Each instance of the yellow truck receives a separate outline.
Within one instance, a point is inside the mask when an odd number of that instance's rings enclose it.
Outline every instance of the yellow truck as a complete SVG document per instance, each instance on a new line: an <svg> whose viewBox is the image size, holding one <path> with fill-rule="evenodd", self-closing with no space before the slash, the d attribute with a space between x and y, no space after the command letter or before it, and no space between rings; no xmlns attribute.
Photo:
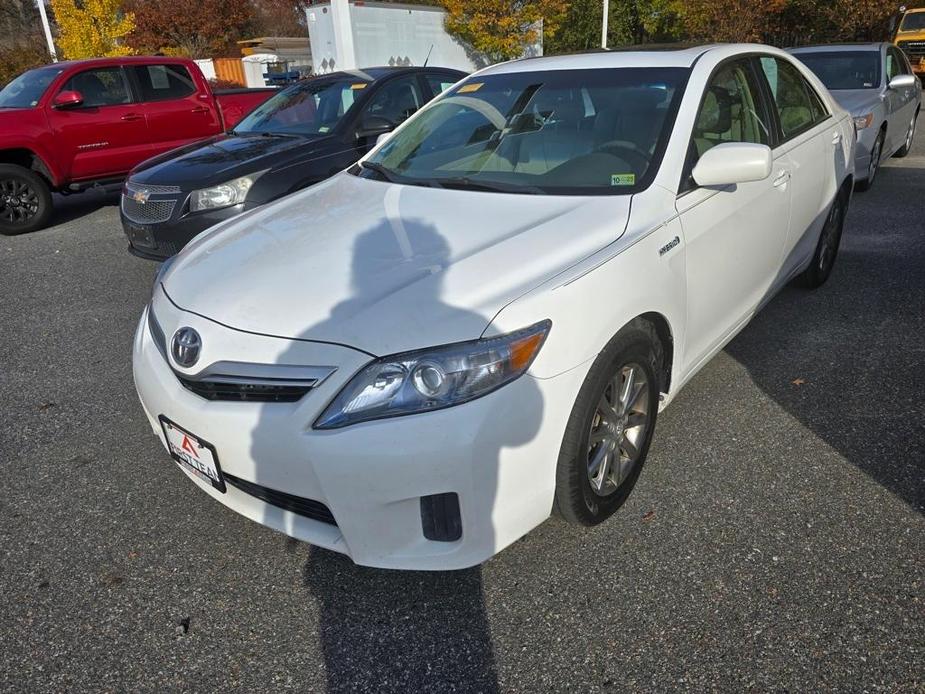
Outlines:
<svg viewBox="0 0 925 694"><path fill-rule="evenodd" d="M916 75L925 75L925 7L905 11L899 23L894 41L896 46L900 48L906 55Z"/></svg>

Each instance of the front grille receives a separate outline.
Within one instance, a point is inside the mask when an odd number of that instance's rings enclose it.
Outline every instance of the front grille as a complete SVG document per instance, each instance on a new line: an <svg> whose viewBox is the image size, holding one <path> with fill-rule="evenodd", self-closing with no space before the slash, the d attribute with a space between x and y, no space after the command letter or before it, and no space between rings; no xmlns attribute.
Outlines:
<svg viewBox="0 0 925 694"><path fill-rule="evenodd" d="M900 41L898 44L899 48L905 52L908 56L921 57L925 56L925 41Z"/></svg>
<svg viewBox="0 0 925 694"><path fill-rule="evenodd" d="M141 224L161 223L169 220L177 203L176 199L162 200L153 200L149 199L145 202L139 202L123 193L122 200L122 212L130 221Z"/></svg>
<svg viewBox="0 0 925 694"><path fill-rule="evenodd" d="M292 384L276 384L263 381L249 382L243 379L233 381L227 380L195 380L178 377L181 384L188 390L208 400L215 401L283 402L296 402L312 389L314 382L296 385Z"/></svg>
<svg viewBox="0 0 925 694"><path fill-rule="evenodd" d="M127 190L131 192L145 192L149 194L174 194L182 192L179 186L152 185L148 184L141 184L129 181L126 185Z"/></svg>
<svg viewBox="0 0 925 694"><path fill-rule="evenodd" d="M226 482L246 493L276 507L324 523L336 526L337 524L331 512L326 505L318 501L296 496L275 490L241 479L224 472L224 478Z"/></svg>

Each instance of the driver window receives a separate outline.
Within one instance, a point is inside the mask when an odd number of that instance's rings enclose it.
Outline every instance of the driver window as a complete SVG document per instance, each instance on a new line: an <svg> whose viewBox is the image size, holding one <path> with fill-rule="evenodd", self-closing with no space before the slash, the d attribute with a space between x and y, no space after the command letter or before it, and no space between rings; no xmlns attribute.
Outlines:
<svg viewBox="0 0 925 694"><path fill-rule="evenodd" d="M365 110L365 115L384 118L394 125L398 125L416 112L423 103L422 95L416 76L415 75L392 80L383 86L371 99Z"/></svg>
<svg viewBox="0 0 925 694"><path fill-rule="evenodd" d="M104 68L84 71L71 78L64 86L61 91L76 91L80 93L83 99L82 107L96 107L113 105L126 104L131 100L121 68Z"/></svg>
<svg viewBox="0 0 925 694"><path fill-rule="evenodd" d="M769 134L758 90L750 66L746 62L737 61L724 66L714 75L705 91L704 97L694 126L691 147L692 166L706 151L719 144L727 142L745 142L769 145Z"/></svg>

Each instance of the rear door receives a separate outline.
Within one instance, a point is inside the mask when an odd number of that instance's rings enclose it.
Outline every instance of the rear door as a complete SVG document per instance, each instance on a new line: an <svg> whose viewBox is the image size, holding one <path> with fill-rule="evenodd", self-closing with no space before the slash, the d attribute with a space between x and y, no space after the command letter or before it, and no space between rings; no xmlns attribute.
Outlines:
<svg viewBox="0 0 925 694"><path fill-rule="evenodd" d="M689 367L694 368L745 321L767 295L779 269L782 251L789 227L791 187L788 176L789 162L775 151L775 158L771 176L764 180L721 187L699 188L688 175L677 201L686 247L688 321L686 352L693 357ZM773 133L765 96L751 58L743 57L722 64L714 72L704 93L690 142L686 170L689 175L700 156L713 147L726 142L748 142L774 146Z"/></svg>
<svg viewBox="0 0 925 694"><path fill-rule="evenodd" d="M782 284L813 251L820 231L825 221L836 186L834 178L836 156L842 146L840 131L835 121L814 89L790 61L776 56L763 56L758 59L759 70L772 103L779 143L775 155L786 169L792 189L791 217L782 266L776 285Z"/></svg>
<svg viewBox="0 0 925 694"><path fill-rule="evenodd" d="M210 137L222 131L222 125L216 102L201 75L192 75L185 64L164 62L159 64L136 65L128 68L138 93L138 99L147 119L153 153L159 153L190 142Z"/></svg>
<svg viewBox="0 0 925 694"><path fill-rule="evenodd" d="M89 180L119 177L151 155L146 122L140 104L134 103L126 74L119 66L86 69L69 78L57 91L78 91L84 100L78 107L50 108L48 112L49 123L61 155L62 162L70 162L68 178L74 180Z"/></svg>

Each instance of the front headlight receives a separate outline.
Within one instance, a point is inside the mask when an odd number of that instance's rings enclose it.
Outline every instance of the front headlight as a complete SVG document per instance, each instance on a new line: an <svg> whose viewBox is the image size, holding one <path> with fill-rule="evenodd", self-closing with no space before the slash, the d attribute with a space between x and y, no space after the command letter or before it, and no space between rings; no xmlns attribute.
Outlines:
<svg viewBox="0 0 925 694"><path fill-rule="evenodd" d="M873 121L873 116L872 112L862 116L854 117L855 127L860 130L870 127Z"/></svg>
<svg viewBox="0 0 925 694"><path fill-rule="evenodd" d="M190 198L190 212L218 209L238 204L244 202L249 191L258 178L263 175L266 171L244 176L210 188L193 191Z"/></svg>
<svg viewBox="0 0 925 694"><path fill-rule="evenodd" d="M436 410L467 402L485 395L516 379L527 371L543 344L552 324L547 320L506 335L400 354L375 360L353 377L315 423L315 429L334 429L364 421Z"/></svg>

